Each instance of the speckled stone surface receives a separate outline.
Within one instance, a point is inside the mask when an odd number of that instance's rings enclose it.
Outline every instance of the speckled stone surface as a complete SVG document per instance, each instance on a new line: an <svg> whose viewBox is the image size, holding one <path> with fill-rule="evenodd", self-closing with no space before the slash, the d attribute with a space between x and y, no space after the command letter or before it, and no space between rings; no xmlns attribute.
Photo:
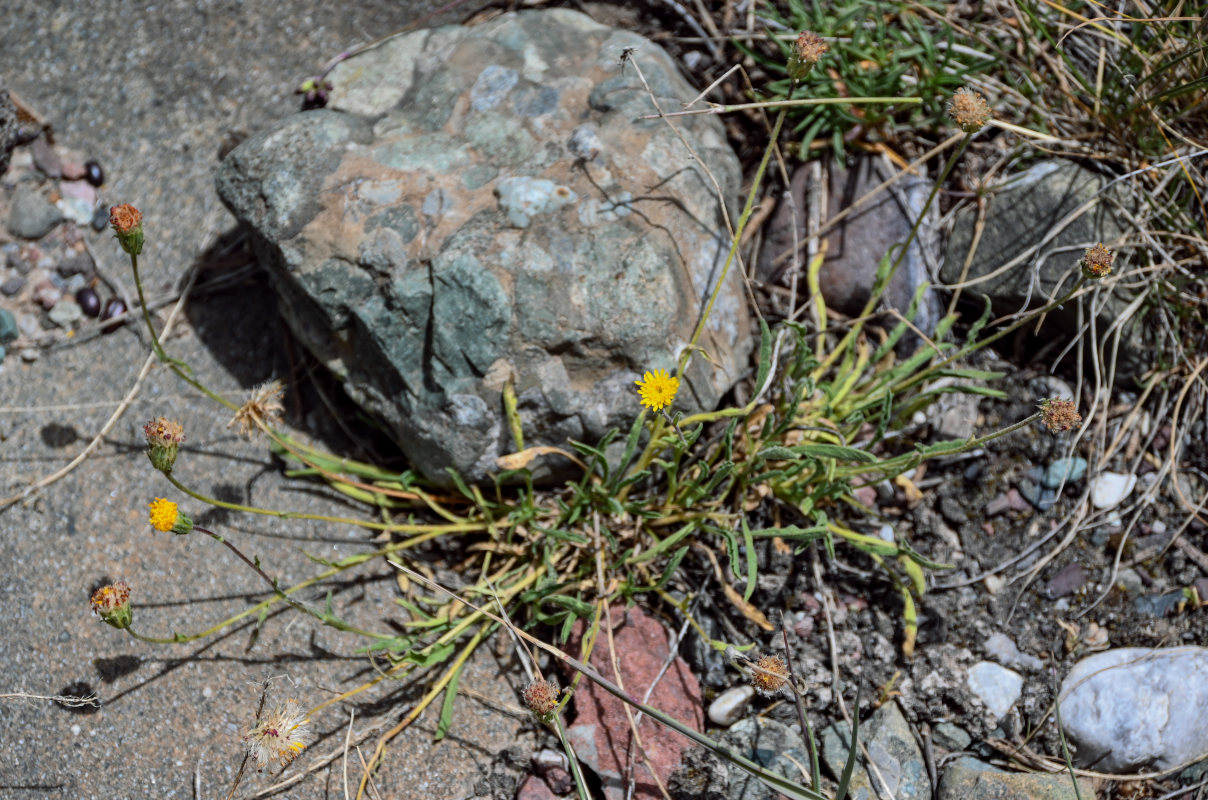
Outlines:
<svg viewBox="0 0 1208 800"><path fill-rule="evenodd" d="M142 644L102 624L88 610L88 596L97 585L119 579L132 584L136 627L156 637L204 629L264 597L264 587L230 552L212 540L152 533L145 521L146 503L155 496L185 500L146 464L140 425L160 413L180 419L189 436L176 469L181 480L202 491L270 507L322 513L361 513L305 482L287 480L262 443L239 440L227 426L229 414L156 367L131 407L93 455L65 479L0 512L0 693L57 694L71 688L96 692L104 705L91 713L73 712L41 699L0 697L0 798L224 798L241 760L240 732L250 726L264 678L309 707L376 676L359 640L291 612L270 614L258 636L247 619L204 641L173 645ZM148 241L141 261L151 299L164 298L194 261L220 262L235 222L213 192L213 174L222 140L233 129L252 133L298 108L293 88L335 54L374 35L400 29L439 3L364 2L336 12L326 3L249 4L176 0L137 7L116 0L74 5L15 0L6 4L0 42L7 85L54 124L57 144L100 160L106 173L102 203L134 202L143 212ZM85 320L71 340L64 331L30 363L11 350L0 368L0 496L8 496L70 461L101 427L132 384L148 350L131 327L94 338L96 322ZM504 747L527 744L531 722L507 711L523 678L509 658L487 647L468 667L460 684L492 702L469 698L460 703L447 741L433 745L434 709L391 743L375 782L385 798L474 797ZM264 280L245 278L221 291L198 291L169 346L216 389L239 399L259 381L302 368L287 348ZM365 551L371 531L214 512L185 504L198 520L229 537L287 585L323 571L305 553L332 559ZM282 776L286 779L317 769L277 797L305 800L342 796L342 759L320 763L341 748L352 711L355 733L395 724L424 692L423 681L388 682L313 715L318 741ZM329 589L340 613L356 624L385 632L399 615L397 585L389 565L376 559L347 580L327 581L306 593L306 601L320 604ZM327 447L325 409L286 394L287 427L300 437ZM129 282L128 266L108 232L84 232L102 267ZM249 798L277 781L277 770L250 772L236 796ZM367 758L377 742L375 734L360 745ZM351 756L349 779L359 778L359 760ZM442 21L473 12L469 2ZM15 187L0 180L4 203ZM206 280L232 267L211 266Z"/></svg>
<svg viewBox="0 0 1208 800"><path fill-rule="evenodd" d="M638 407L633 382L647 370L674 368L721 273L728 249L720 203L702 164L713 170L725 198L737 197L740 166L712 116L676 120L698 161L663 121L639 119L653 109L634 68L620 69L619 55L636 47L651 91L669 108L696 95L661 48L636 34L603 26L573 10L551 9L508 14L474 27L450 26L406 35L345 61L334 72L329 109L294 115L237 148L223 161L218 190L234 212L254 229L292 331L340 378L351 397L380 420L415 467L432 480L448 481L448 466L475 482L498 470L496 458L515 450L500 400L505 381L514 379L526 444L565 447L568 439L596 441L611 427L627 431ZM689 411L711 409L745 369L753 342L738 268L729 272L699 344L710 356L694 358L676 406Z"/></svg>

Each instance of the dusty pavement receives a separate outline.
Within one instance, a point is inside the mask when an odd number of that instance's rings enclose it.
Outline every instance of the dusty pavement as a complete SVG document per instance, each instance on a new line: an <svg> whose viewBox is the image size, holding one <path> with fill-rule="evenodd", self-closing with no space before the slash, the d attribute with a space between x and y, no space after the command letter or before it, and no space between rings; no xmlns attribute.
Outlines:
<svg viewBox="0 0 1208 800"><path fill-rule="evenodd" d="M201 630L265 596L257 579L213 540L153 533L146 523L146 503L157 495L184 500L148 465L142 453L141 423L162 413L182 420L189 436L177 466L180 478L206 492L249 500L259 505L332 513L333 503L284 480L263 447L241 441L226 427L227 414L158 367L96 453L69 476L33 497L0 511L0 693L54 694L92 690L104 702L100 710L68 710L42 699L0 698L0 798L225 797L240 760L239 733L249 725L265 677L309 706L374 677L372 666L354 651L360 643L291 613L270 616L258 638L247 621L195 644L145 645L105 626L89 613L89 592L106 581L125 580L133 586L136 627L155 637ZM1 68L11 90L53 123L57 144L98 160L105 167L104 203L133 203L143 211L147 242L142 261L151 298L165 297L194 261L222 250L215 243L235 225L213 191L213 167L230 133L249 132L298 108L294 87L339 51L405 26L441 3L372 0L336 10L331 3L167 0L153 5L110 1L81 4L16 0L6 3L0 34ZM146 355L145 345L130 326L109 336L65 342L29 364L10 352L0 372L0 495L8 496L66 463L88 443L132 385ZM199 295L168 345L215 388L239 398L258 381L290 371L289 355L262 284L245 280L226 290ZM487 773L497 752L516 741L523 722L481 701L467 700L445 745L431 745L432 713L395 742L378 787L391 798L466 796ZM289 584L318 571L302 551L330 558L355 552L368 532L211 513L204 518ZM358 582L330 585L365 625L380 625L398 591L389 568L381 563ZM329 707L312 721L319 739L286 778L341 750L350 708ZM510 704L515 675L486 652L463 677L462 686ZM278 795L295 798L343 796L341 760ZM356 720L412 702L416 687L389 684L367 693ZM129 281L127 264L109 233L88 232L90 246L103 267ZM239 795L251 796L274 780L267 772L245 779ZM474 2L445 14L444 21L469 15ZM306 420L295 414L290 421L305 436Z"/></svg>

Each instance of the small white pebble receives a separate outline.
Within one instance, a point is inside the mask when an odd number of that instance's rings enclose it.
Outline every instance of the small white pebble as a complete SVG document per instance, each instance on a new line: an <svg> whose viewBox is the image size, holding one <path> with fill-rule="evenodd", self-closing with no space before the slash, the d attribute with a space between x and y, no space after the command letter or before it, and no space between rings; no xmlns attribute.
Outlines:
<svg viewBox="0 0 1208 800"><path fill-rule="evenodd" d="M208 699L212 698L213 694L213 689L208 686L202 689L202 694L204 698Z"/></svg>
<svg viewBox="0 0 1208 800"><path fill-rule="evenodd" d="M73 735L79 735L81 731L81 727L77 724L73 724L70 729Z"/></svg>
<svg viewBox="0 0 1208 800"><path fill-rule="evenodd" d="M1166 523L1160 520L1155 520L1151 525L1151 533L1160 535L1166 533L1167 529Z"/></svg>
<svg viewBox="0 0 1208 800"><path fill-rule="evenodd" d="M912 424L916 426L920 426L926 423L927 419L927 416L922 410L914 412L912 416Z"/></svg>
<svg viewBox="0 0 1208 800"><path fill-rule="evenodd" d="M741 719L748 703L755 694L755 690L750 685L744 684L727 690L719 695L710 705L707 712L708 718L715 724L726 728Z"/></svg>

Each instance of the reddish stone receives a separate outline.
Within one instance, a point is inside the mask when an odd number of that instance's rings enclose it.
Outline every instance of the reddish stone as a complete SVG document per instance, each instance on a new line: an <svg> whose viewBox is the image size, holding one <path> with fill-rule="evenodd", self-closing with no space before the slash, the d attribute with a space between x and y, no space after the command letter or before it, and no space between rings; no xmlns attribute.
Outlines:
<svg viewBox="0 0 1208 800"><path fill-rule="evenodd" d="M629 750L632 733L623 702L584 678L574 696L575 719L567 734L580 760L599 776L607 800L624 800L629 778ZM641 701L669 656L668 634L661 624L637 607L614 606L611 611L616 652L624 688L629 695ZM636 757L632 773L635 781L634 800L658 800L663 796L646 766L647 759L663 785L682 764L682 754L691 745L684 737L643 716L638 733L647 758ZM700 685L683 659L677 656L644 702L698 731L704 726ZM609 643L603 621L589 662L603 677L616 684L609 656ZM568 652L578 651L583 625L577 625Z"/></svg>
<svg viewBox="0 0 1208 800"><path fill-rule="evenodd" d="M543 779L537 776L529 774L525 779L517 792L516 800L558 800L559 796L552 791Z"/></svg>

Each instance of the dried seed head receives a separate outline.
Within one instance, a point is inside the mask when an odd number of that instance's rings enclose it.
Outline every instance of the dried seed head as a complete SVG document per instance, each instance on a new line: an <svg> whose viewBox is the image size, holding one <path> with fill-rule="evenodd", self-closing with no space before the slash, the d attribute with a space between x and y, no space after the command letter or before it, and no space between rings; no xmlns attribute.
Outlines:
<svg viewBox="0 0 1208 800"><path fill-rule="evenodd" d="M543 721L549 721L557 707L559 691L553 683L543 680L537 680L532 683L521 693L525 706L539 719Z"/></svg>
<svg viewBox="0 0 1208 800"><path fill-rule="evenodd" d="M1049 431L1054 433L1063 432L1080 426L1082 419L1076 408L1075 403L1071 400L1064 400L1053 398L1042 400L1040 406L1042 423Z"/></svg>
<svg viewBox="0 0 1208 800"><path fill-rule="evenodd" d="M803 31L793 43L786 68L791 79L799 82L805 78L813 67L829 49L829 45L820 37L810 31Z"/></svg>
<svg viewBox="0 0 1208 800"><path fill-rule="evenodd" d="M985 99L979 94L967 88L961 88L955 92L948 105L948 113L951 119L965 132L971 134L981 129L991 118L991 111Z"/></svg>
<svg viewBox="0 0 1208 800"><path fill-rule="evenodd" d="M280 400L284 388L278 380L260 385L254 389L251 397L236 413L227 427L238 425L240 434L250 438L253 432L262 425L271 425L279 419L284 410Z"/></svg>
<svg viewBox="0 0 1208 800"><path fill-rule="evenodd" d="M790 676L789 672L782 658L777 655L765 655L756 661L750 671L751 684L758 693L766 697L774 696L785 686Z"/></svg>
<svg viewBox="0 0 1208 800"><path fill-rule="evenodd" d="M1113 262L1113 255L1103 244L1099 243L1087 249L1079 263L1083 276L1089 280L1100 279L1110 274Z"/></svg>
<svg viewBox="0 0 1208 800"><path fill-rule="evenodd" d="M273 760L282 766L287 764L307 747L313 737L306 726L308 721L297 700L288 699L274 705L269 713L263 716L259 723L242 737L249 754L263 767Z"/></svg>

